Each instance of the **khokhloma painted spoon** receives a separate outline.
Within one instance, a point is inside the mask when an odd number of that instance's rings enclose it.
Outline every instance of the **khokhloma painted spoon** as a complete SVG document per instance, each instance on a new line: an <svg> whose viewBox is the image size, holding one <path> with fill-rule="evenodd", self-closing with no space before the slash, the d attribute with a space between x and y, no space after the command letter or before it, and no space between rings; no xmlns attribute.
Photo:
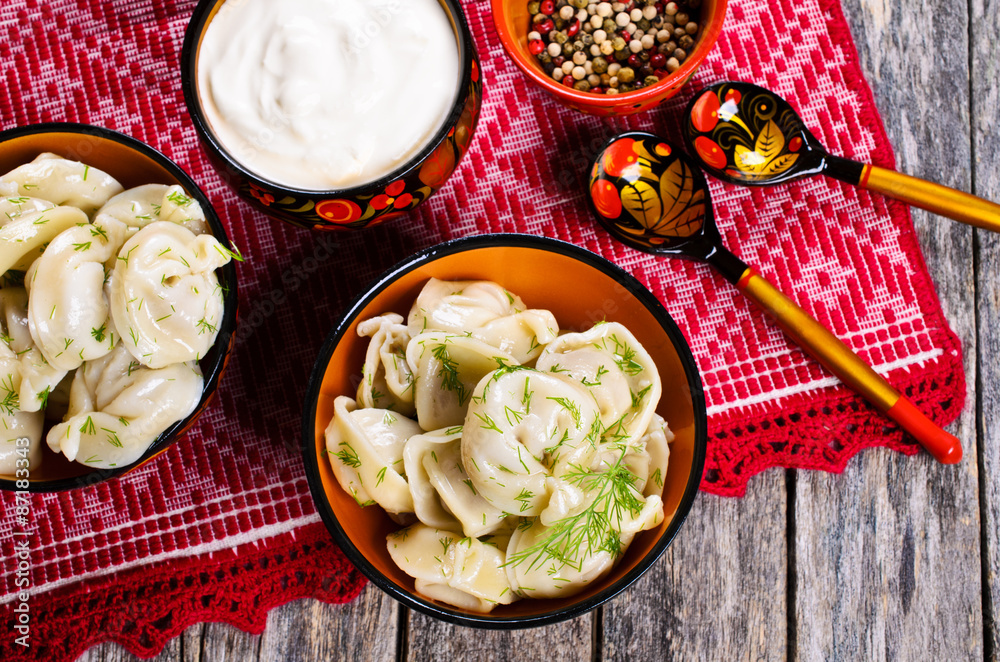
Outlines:
<svg viewBox="0 0 1000 662"><path fill-rule="evenodd" d="M849 387L864 397L916 439L941 463L952 464L961 461L962 451L959 440L936 425L833 334L746 264L723 246L715 221L705 178L696 165L680 152L655 135L643 132L627 132L612 139L597 156L590 177L588 201L595 217L615 237L630 246L650 253L686 257L708 262L741 292L772 317L788 336Z"/></svg>
<svg viewBox="0 0 1000 662"><path fill-rule="evenodd" d="M794 109L782 98L767 89L749 83L728 81L713 84L696 96L688 107L684 124L684 137L691 154L696 155L708 172L727 182L746 185L772 185L820 173L958 221L1000 233L1000 205L954 189L887 169L830 154L810 132Z"/></svg>

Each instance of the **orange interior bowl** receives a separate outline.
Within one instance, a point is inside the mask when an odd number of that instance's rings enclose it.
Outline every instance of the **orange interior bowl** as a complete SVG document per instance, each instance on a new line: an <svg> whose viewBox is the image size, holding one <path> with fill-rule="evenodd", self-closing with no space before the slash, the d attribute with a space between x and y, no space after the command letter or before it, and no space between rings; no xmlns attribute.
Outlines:
<svg viewBox="0 0 1000 662"><path fill-rule="evenodd" d="M684 338L659 301L631 276L604 258L566 242L528 235L506 234L459 239L427 249L386 272L350 305L323 346L309 382L303 424L304 458L311 491L324 522L351 561L382 589L411 608L457 624L491 628L512 628L542 625L579 615L606 601L635 581L664 551L680 527L698 491L705 459L706 411L700 376ZM656 411L666 419L675 434L663 496L665 520L658 528L638 534L614 570L582 592L564 599L523 600L497 608L487 615L466 611L430 600L414 592L414 581L394 565L388 553L385 535L400 528L377 506L360 507L339 485L327 460L324 432L332 417L334 399L340 395L355 396L369 339L357 336L357 323L391 310L405 316L423 285L431 277L446 280L493 280L522 298L527 307L550 309L565 330L585 330L601 319L625 324L654 359L663 381L663 395Z"/></svg>
<svg viewBox="0 0 1000 662"><path fill-rule="evenodd" d="M0 175L31 161L42 152L51 152L68 159L79 161L110 174L127 189L146 184L178 184L201 205L213 234L224 246L232 248L225 231L205 194L183 170L160 152L124 134L94 126L71 123L48 123L16 128L0 132ZM63 455L52 452L42 438L42 459L39 467L31 470L27 488L30 492L50 492L84 487L127 473L152 460L182 436L208 404L217 387L231 351L237 315L237 289L235 265L231 262L216 272L224 289L224 312L215 344L200 363L204 376L202 398L192 413L163 432L137 462L130 465L111 469L97 469L67 460ZM22 489L13 476L0 476L0 491Z"/></svg>
<svg viewBox="0 0 1000 662"><path fill-rule="evenodd" d="M528 0L491 0L492 17L497 33L506 52L513 62L528 78L566 106L582 112L603 116L612 116L636 113L650 109L677 94L698 68L721 34L727 9L727 0L703 0L700 10L700 27L693 51L677 70L653 85L631 92L614 95L597 94L579 91L557 82L545 73L536 59L528 50L528 35L531 18L527 8Z"/></svg>

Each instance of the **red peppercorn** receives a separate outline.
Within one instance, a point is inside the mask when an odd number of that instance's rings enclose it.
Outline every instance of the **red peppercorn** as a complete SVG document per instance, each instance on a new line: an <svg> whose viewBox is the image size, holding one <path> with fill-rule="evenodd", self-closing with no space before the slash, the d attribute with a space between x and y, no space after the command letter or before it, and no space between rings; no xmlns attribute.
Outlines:
<svg viewBox="0 0 1000 662"><path fill-rule="evenodd" d="M578 33L580 29L580 21L574 18L572 22L566 31L567 36L572 37Z"/></svg>
<svg viewBox="0 0 1000 662"><path fill-rule="evenodd" d="M571 75L568 74L563 77L561 83L568 87L573 87L576 81L576 79Z"/></svg>
<svg viewBox="0 0 1000 662"><path fill-rule="evenodd" d="M643 65L640 59L637 54L633 54L628 57L628 65L634 69L637 69Z"/></svg>
<svg viewBox="0 0 1000 662"><path fill-rule="evenodd" d="M665 67L666 62L666 58L663 54L659 53L654 53L650 58L649 64L655 69L661 69Z"/></svg>
<svg viewBox="0 0 1000 662"><path fill-rule="evenodd" d="M654 5L658 15L662 15L664 13L664 9L665 9L664 5L662 2L658 2Z"/></svg>
<svg viewBox="0 0 1000 662"><path fill-rule="evenodd" d="M557 67L561 67L565 61L565 57L561 55L554 58L553 57L552 63Z"/></svg>
<svg viewBox="0 0 1000 662"><path fill-rule="evenodd" d="M554 22L550 19L546 18L534 26L535 31L539 32L540 34L545 35L549 34L555 27Z"/></svg>
<svg viewBox="0 0 1000 662"><path fill-rule="evenodd" d="M669 76L670 74L667 70L663 69L658 69L653 73L661 80Z"/></svg>
<svg viewBox="0 0 1000 662"><path fill-rule="evenodd" d="M540 10L542 14L548 15L552 15L555 10L555 4L553 0L542 0L540 6Z"/></svg>
<svg viewBox="0 0 1000 662"><path fill-rule="evenodd" d="M533 55L537 55L544 51L546 47L545 43L540 39L533 39L528 42L528 46L529 50Z"/></svg>

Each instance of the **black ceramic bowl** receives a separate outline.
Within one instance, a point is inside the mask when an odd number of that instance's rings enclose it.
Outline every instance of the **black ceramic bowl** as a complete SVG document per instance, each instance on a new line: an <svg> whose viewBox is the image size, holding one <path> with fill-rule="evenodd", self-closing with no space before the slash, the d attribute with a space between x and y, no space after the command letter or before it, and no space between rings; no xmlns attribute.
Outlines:
<svg viewBox="0 0 1000 662"><path fill-rule="evenodd" d="M110 174L126 188L153 183L179 185L201 205L213 234L225 247L232 248L224 228L203 191L182 169L157 150L121 133L94 126L70 123L48 123L16 128L0 132L0 175L32 160L41 152L51 152L66 158L83 162ZM31 470L26 489L31 492L52 492L83 487L125 474L150 461L163 452L187 431L206 407L217 388L231 350L237 319L237 283L235 265L232 261L217 271L220 284L224 289L224 312L215 344L200 362L204 377L203 393L198 405L192 413L163 432L138 461L130 465L108 469L95 469L66 459L63 455L52 452L42 439L42 462L38 468ZM24 483L11 476L0 476L0 490L24 490Z"/></svg>
<svg viewBox="0 0 1000 662"><path fill-rule="evenodd" d="M478 60L470 31L458 0L439 0L455 31L460 60L458 94L444 123L429 143L413 157L395 170L372 182L344 189L320 191L290 187L270 181L248 169L215 135L206 116L199 95L197 69L199 52L203 34L226 0L199 0L186 32L181 55L181 83L186 103L199 136L220 176L248 203L270 216L306 228L336 230L358 229L381 223L413 209L426 200L447 181L470 145L481 107L482 85Z"/></svg>
<svg viewBox="0 0 1000 662"><path fill-rule="evenodd" d="M408 607L455 624L498 629L538 626L578 616L606 602L638 579L664 552L680 528L699 490L707 443L706 409L700 375L685 339L660 302L634 278L606 259L562 241L528 235L500 234L455 240L424 250L380 275L346 310L323 345L308 384L303 422L304 458L309 485L321 517L346 555L372 582ZM583 330L602 319L624 323L655 360L665 388L657 409L675 433L663 494L665 519L659 527L638 534L614 570L574 596L563 599L521 600L484 614L467 611L425 598L414 590L414 581L393 563L386 547L386 535L399 528L379 506L362 507L338 485L327 458L324 432L333 415L333 400L340 395L354 396L360 376L368 339L357 336L358 322L391 310L405 316L425 281L431 277L445 280L482 279L495 281L521 297L528 308L549 308L564 329Z"/></svg>

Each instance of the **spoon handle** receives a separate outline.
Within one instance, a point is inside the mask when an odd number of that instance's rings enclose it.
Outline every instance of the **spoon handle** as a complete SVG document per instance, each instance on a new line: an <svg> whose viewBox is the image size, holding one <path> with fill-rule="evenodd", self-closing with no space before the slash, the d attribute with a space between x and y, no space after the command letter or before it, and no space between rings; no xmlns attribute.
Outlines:
<svg viewBox="0 0 1000 662"><path fill-rule="evenodd" d="M859 186L931 212L971 225L996 232L1000 232L1000 205L961 191L884 168L866 164L860 178Z"/></svg>
<svg viewBox="0 0 1000 662"><path fill-rule="evenodd" d="M935 459L944 464L953 464L961 461L962 451L959 440L939 427L827 329L751 268L747 268L735 286L763 310L771 315L786 334L849 387L861 395L898 424L921 444Z"/></svg>

